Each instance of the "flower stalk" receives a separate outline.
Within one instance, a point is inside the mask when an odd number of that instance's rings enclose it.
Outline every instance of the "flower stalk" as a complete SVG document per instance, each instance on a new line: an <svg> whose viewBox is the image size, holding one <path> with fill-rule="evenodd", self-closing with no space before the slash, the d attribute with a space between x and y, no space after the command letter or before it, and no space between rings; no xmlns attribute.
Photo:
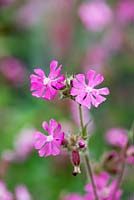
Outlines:
<svg viewBox="0 0 134 200"><path fill-rule="evenodd" d="M97 194L97 189L95 184L94 177L91 165L88 154L86 154L88 153L84 154L85 167L88 174L88 177L90 177L91 182L95 198L95 200L99 200L99 198ZM79 105L79 112L80 122L82 133L83 135L84 127L83 118L82 113L82 109L80 103Z"/></svg>

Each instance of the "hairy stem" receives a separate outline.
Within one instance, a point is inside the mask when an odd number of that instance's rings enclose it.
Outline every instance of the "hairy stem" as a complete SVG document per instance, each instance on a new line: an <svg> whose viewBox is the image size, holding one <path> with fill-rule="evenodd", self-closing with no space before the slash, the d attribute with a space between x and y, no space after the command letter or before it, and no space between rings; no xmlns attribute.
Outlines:
<svg viewBox="0 0 134 200"><path fill-rule="evenodd" d="M81 128L83 132L84 126L83 120L82 111L81 104L79 104L79 110L80 122Z"/></svg>
<svg viewBox="0 0 134 200"><path fill-rule="evenodd" d="M89 158L90 157L86 154L85 153L84 157L87 170L88 174L89 174L92 186L95 198L95 200L99 200L98 193L97 195L97 190L94 179L93 174L92 168L91 165Z"/></svg>
<svg viewBox="0 0 134 200"><path fill-rule="evenodd" d="M126 161L125 156L127 147L125 147L122 152L121 159L122 157L122 167L120 173L118 177L117 183L114 190L112 198L112 200L114 200L116 196L117 191L121 184L123 179L125 169Z"/></svg>
<svg viewBox="0 0 134 200"><path fill-rule="evenodd" d="M88 177L90 177L91 182L95 198L95 200L99 200L99 198L97 194L97 189L95 183L92 169L89 157L89 155L87 154L84 155L85 166L87 173ZM80 103L79 106L79 112L80 122L82 133L84 132L84 126L82 113L82 109Z"/></svg>

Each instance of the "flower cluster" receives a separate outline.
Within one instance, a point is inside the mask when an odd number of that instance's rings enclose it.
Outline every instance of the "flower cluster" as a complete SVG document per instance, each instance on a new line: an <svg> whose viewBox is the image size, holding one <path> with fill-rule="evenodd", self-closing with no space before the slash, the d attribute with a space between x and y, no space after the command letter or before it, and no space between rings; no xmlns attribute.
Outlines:
<svg viewBox="0 0 134 200"><path fill-rule="evenodd" d="M62 148L70 152L71 161L74 168L72 174L75 176L81 172L80 166L81 164L81 156L83 156L88 169L91 168L88 156L88 144L89 134L90 130L88 126L91 118L90 119L87 111L93 107L98 108L100 104L106 101L106 97L110 92L108 87L97 88L105 80L102 74L97 74L95 70L89 69L86 75L81 73L76 74L69 77L61 73L62 66L60 65L58 68L58 62L54 60L50 63L50 72L48 76L46 74L43 70L38 68L34 70L35 74L30 75L31 83L30 91L32 91L32 95L38 98L42 98L47 101L54 100L59 91L62 98L59 99L68 98L72 103L70 103L72 112L72 117L77 125L81 127L78 130L77 134L74 134L72 130L71 134L64 131L62 125L54 119L50 119L48 124L45 120L42 124L43 129L46 131L46 135L39 131L35 131L34 138L34 148L37 149L40 157L56 156L62 153ZM85 186L86 195L82 196L76 193L65 196L63 196L63 200L93 200L97 199L102 200L120 200L122 194L122 190L120 188L121 179L114 180L110 177L118 173L123 174L123 167L125 163L134 163L134 146L129 144L127 133L127 131L122 129L112 129L107 132L106 136L106 140L112 145L118 147L118 150L113 150L104 156L98 172L96 173L95 169L89 173L92 181ZM78 113L75 108L74 104L76 104L79 108L79 123L77 117Z"/></svg>
<svg viewBox="0 0 134 200"><path fill-rule="evenodd" d="M106 87L98 89L95 87L103 82L104 78L102 74L98 74L93 70L89 70L86 76L83 74L76 74L75 76L65 77L65 75L60 75L62 67L61 64L58 68L58 62L54 59L50 64L50 72L47 77L45 73L42 69L34 69L35 74L30 75L31 85L30 90L32 91L32 95L38 98L42 98L49 101L54 100L59 90L61 95L61 97L70 99L74 101L81 106L90 109L92 104L96 108L107 99L104 96L109 94L109 89ZM38 131L35 132L34 139L35 139L34 146L39 152L40 157L46 156L46 157L51 155L54 156L60 154L60 147L62 146L71 152L72 157L72 161L74 168L73 175L80 173L79 164L80 166L80 152L86 150L87 142L85 138L80 133L79 135L69 134L65 136L64 132L61 131L61 125L55 119L50 119L49 125L45 120L42 125L44 130L49 134L45 135Z"/></svg>
<svg viewBox="0 0 134 200"><path fill-rule="evenodd" d="M10 192L8 190L5 183L2 181L0 181L0 200L15 200L13 199L18 200L32 200L32 198L30 194L25 185L18 185L15 189L15 195L14 195Z"/></svg>
<svg viewBox="0 0 134 200"><path fill-rule="evenodd" d="M122 190L119 189L115 192L115 188L117 183L116 181L111 181L113 182L109 183L110 178L109 174L105 172L101 172L101 173L94 176L94 178L96 185L97 192L99 199L100 200L112 200L114 198L114 200L120 200L122 194ZM94 195L93 188L91 184L87 184L85 187L86 194L82 196L82 195L76 193L65 195L62 200L94 200L96 199ZM113 196L114 192L116 194Z"/></svg>

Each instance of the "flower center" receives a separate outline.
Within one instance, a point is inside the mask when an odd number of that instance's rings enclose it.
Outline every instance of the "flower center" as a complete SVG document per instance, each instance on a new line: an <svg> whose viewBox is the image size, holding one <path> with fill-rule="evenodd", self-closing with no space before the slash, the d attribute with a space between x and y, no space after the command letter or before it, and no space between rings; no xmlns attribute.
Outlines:
<svg viewBox="0 0 134 200"><path fill-rule="evenodd" d="M86 92L89 93L92 91L92 88L89 86L86 87Z"/></svg>
<svg viewBox="0 0 134 200"><path fill-rule="evenodd" d="M50 135L48 136L47 137L47 142L52 142L54 138L52 137L54 136Z"/></svg>
<svg viewBox="0 0 134 200"><path fill-rule="evenodd" d="M43 83L45 85L47 85L49 83L50 79L51 78L46 78L48 77L44 78Z"/></svg>
<svg viewBox="0 0 134 200"><path fill-rule="evenodd" d="M102 192L102 197L107 198L109 194L109 188L104 188Z"/></svg>

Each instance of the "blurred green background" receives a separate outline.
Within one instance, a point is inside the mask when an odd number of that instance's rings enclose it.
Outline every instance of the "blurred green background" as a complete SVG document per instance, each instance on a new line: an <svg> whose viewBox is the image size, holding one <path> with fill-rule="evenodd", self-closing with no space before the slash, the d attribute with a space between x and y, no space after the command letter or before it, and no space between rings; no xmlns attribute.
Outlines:
<svg viewBox="0 0 134 200"><path fill-rule="evenodd" d="M121 127L129 130L132 124L134 117L134 26L132 22L121 25L116 21L116 8L119 1L106 1L111 8L113 15L112 21L109 26L101 31L94 32L86 29L82 23L78 14L78 10L82 2L79 0L58 0L54 1L28 0L21 0L17 1L0 1L0 139L0 148L1 164L0 177L5 181L12 192L17 184L22 183L27 186L34 200L53 200L59 199L59 196L67 192L75 192L84 193L84 186L86 182L86 178L84 173L74 178L71 173L73 168L69 159L52 158L40 158L35 150L22 161L14 161L3 166L2 156L4 151L14 148L14 142L21 131L25 128L31 127L42 131L41 126L42 121L48 121L51 117L61 122L67 122L72 121L68 104L68 109L66 109L67 104L67 100L61 101L57 100L53 103L32 97L31 93L29 89L30 85L29 76L33 71L34 68L42 68L49 73L49 64L52 59L58 60L63 66L63 72L72 73L85 72L89 69L93 69L104 74L105 78L104 85L109 87L111 92L106 102L97 109L92 108L90 112L93 118L95 126L94 134L89 144L92 157L98 162L103 153L109 148L104 139L104 135L107 129L114 127ZM123 185L124 192L122 200L128 199L130 194L134 192L134 168L129 166L130 172Z"/></svg>

